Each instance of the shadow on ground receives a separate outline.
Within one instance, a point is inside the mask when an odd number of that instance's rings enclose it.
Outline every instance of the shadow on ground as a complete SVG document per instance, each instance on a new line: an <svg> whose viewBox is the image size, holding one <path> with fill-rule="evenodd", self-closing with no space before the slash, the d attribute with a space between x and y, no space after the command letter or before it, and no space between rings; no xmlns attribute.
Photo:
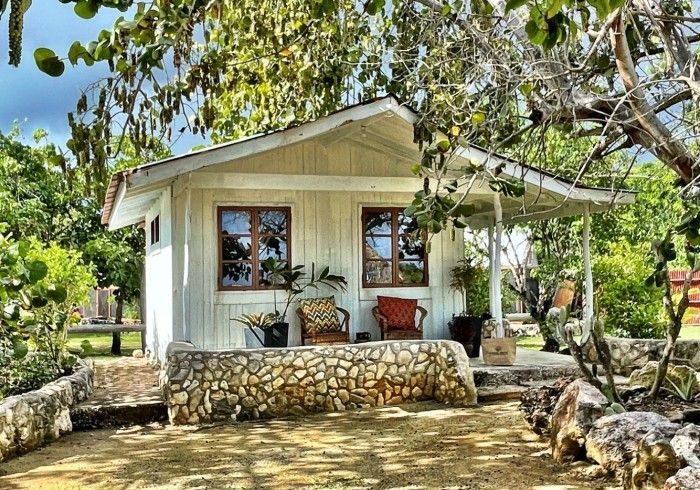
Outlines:
<svg viewBox="0 0 700 490"><path fill-rule="evenodd" d="M268 421L204 427L138 427L120 431L108 430L72 434L41 450L0 465L0 488L14 489L35 488L51 489L94 488L125 489L146 488L397 488L538 489L609 488L610 482L586 479L578 470L555 465L545 451L547 445L526 429L515 403L494 404L465 409L447 408L431 402L401 407L318 415L301 419Z"/></svg>

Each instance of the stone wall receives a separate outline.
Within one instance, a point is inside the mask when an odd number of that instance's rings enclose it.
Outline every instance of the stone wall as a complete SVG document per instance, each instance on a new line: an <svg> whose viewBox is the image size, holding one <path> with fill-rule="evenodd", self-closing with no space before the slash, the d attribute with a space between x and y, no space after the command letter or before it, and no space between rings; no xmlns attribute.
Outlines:
<svg viewBox="0 0 700 490"><path fill-rule="evenodd" d="M205 423L224 420L233 421L391 405L430 399L459 406L476 404L476 391L467 356L462 345L451 341L392 341L354 345L301 347L281 349L243 349L223 351L199 350L190 344L178 342L171 343L168 349L165 369L161 372L161 383L171 422L177 424Z"/></svg>
<svg viewBox="0 0 700 490"><path fill-rule="evenodd" d="M618 374L629 375L633 370L643 367L648 361L659 361L665 344L665 340L655 339L636 339L609 337L606 338L611 350L613 370ZM700 340L678 340L673 360L678 363L688 365L700 371ZM590 362L597 362L597 355L591 343L585 347L586 356Z"/></svg>
<svg viewBox="0 0 700 490"><path fill-rule="evenodd" d="M73 430L69 412L70 408L89 397L92 392L93 370L80 360L74 373L47 384L40 389L19 395L8 397L0 402L0 462L10 457L30 451Z"/></svg>

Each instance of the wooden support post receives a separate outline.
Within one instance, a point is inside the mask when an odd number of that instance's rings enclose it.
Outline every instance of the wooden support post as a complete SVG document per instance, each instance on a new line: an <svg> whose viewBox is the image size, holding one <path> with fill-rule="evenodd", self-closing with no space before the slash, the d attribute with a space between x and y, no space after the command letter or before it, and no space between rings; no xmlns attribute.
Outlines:
<svg viewBox="0 0 700 490"><path fill-rule="evenodd" d="M494 267L494 317L496 321L496 337L503 338L505 334L503 323L501 288L501 261L503 225L502 220L502 208L500 200L500 193L496 192L494 195L495 232L493 257Z"/></svg>
<svg viewBox="0 0 700 490"><path fill-rule="evenodd" d="M589 205L585 204L583 216L583 231L582 242L585 280L584 298L585 302L584 315L584 328L588 333L592 327L592 323L594 314L594 299L592 269L590 255L590 214ZM584 337L588 336L584 332Z"/></svg>

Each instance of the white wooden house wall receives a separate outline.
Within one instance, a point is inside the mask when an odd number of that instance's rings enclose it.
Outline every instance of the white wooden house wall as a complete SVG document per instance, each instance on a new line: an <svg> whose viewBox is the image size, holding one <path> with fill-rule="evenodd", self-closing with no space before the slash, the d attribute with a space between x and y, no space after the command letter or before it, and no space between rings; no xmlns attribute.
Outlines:
<svg viewBox="0 0 700 490"><path fill-rule="evenodd" d="M160 196L146 214L146 253L145 258L146 280L146 345L148 349L162 359L168 344L174 339L173 328L172 292L173 288L172 275L173 256L172 237L172 230L174 223L171 217L171 189L168 185L162 192ZM151 245L151 232L149 224L157 216L159 216L160 226L160 239L158 243Z"/></svg>
<svg viewBox="0 0 700 490"><path fill-rule="evenodd" d="M351 315L351 340L357 331L370 331L374 339L379 339L379 331L371 313L378 294L417 299L430 312L425 324L425 337L430 338L447 338L447 323L460 303L448 286L450 268L464 251L461 240L452 241L447 233L435 237L429 259L429 287L362 288L362 247L361 210L363 206L405 207L414 198L411 192L347 191L352 187L347 179L339 181L338 190L328 190L329 182L324 183L324 190L314 190L320 180L312 176L370 177L382 189L391 188L391 183L380 184L383 177L412 178L411 191L419 190L422 181L412 176L407 162L355 143L339 142L329 148L314 142L306 142L180 177L173 190L173 334L176 339L188 340L204 348L245 347L243 326L231 320L243 313L274 312L274 293L270 291L218 291L217 206L291 206L292 264L330 266L331 272L344 275L348 281L348 292L312 291L312 295L335 295L337 304L349 310ZM309 175L298 183L304 189L260 190L245 188L245 173L270 174L270 179L284 179L285 175ZM299 343L299 327L292 307L289 313L291 346ZM278 299L283 300L284 292L277 291Z"/></svg>

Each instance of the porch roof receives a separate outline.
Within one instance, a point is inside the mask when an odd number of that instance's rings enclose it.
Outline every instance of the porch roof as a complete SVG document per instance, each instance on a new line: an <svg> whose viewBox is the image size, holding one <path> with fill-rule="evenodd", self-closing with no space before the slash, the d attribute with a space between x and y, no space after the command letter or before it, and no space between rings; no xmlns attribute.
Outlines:
<svg viewBox="0 0 700 490"><path fill-rule="evenodd" d="M173 182L180 176L305 141L315 140L327 146L341 140L350 140L391 156L395 160L409 165L420 160L421 154L413 141L413 126L418 118L417 112L390 95L349 107L313 121L296 126L248 137L142 165L133 169L115 173L111 179L105 200L101 222L114 229L143 221L147 212L165 187ZM488 168L501 167L500 176L525 181L526 196L516 199L502 198L503 223L581 214L586 207L592 212L607 210L614 205L633 203L635 193L628 191L603 189L574 184L566 180L470 144L462 147L457 153L457 159L481 161ZM380 190L413 192L421 187L421 179L414 177L393 177L377 178L371 175L362 177L332 176L314 176L315 189L326 190ZM467 201L475 206L475 214L468 220L471 227L478 228L487 226L494 221L494 192L490 188L485 174L473 186ZM257 189L291 189L303 182L309 182L309 176L299 176L302 180L288 176L278 179L268 176L255 180L257 174L249 174Z"/></svg>

